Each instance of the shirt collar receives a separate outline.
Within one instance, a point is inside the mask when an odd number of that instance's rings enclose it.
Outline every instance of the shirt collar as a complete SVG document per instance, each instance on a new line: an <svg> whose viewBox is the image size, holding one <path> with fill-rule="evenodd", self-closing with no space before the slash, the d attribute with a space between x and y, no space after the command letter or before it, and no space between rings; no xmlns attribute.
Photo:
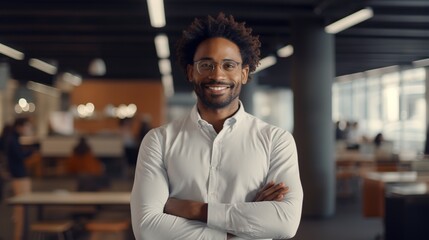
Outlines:
<svg viewBox="0 0 429 240"><path fill-rule="evenodd" d="M239 106L240 106L237 112L232 116L225 120L224 126L231 126L231 127L242 119L243 119L245 114L246 114L244 107L241 101L239 101ZM191 120L199 126L203 126L203 124L207 124L207 122L201 118L197 108L197 104L195 104L191 111Z"/></svg>

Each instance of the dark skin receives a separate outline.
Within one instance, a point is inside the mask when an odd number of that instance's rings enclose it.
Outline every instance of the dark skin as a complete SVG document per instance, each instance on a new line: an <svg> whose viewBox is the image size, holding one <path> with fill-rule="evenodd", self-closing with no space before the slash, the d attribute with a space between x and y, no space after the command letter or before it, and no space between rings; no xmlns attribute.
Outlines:
<svg viewBox="0 0 429 240"><path fill-rule="evenodd" d="M212 125L217 133L221 132L225 120L237 112L240 106L238 97L242 86L247 83L249 71L249 65L242 65L240 70L235 72L225 72L217 65L211 74L204 76L198 73L194 65L188 65L187 72L187 77L192 84L198 97L197 106L201 118L205 120ZM205 59L210 59L217 63L227 60L233 60L242 64L240 50L236 44L224 38L211 38L202 42L197 48L194 57L194 61ZM164 209L165 213L191 220L196 220L207 223L208 207L207 203L190 200L185 200L174 198L169 198L166 203ZM264 201L282 201L289 188L282 183L275 183L271 180L257 193L253 201L255 202ZM228 233L228 239L234 236Z"/></svg>

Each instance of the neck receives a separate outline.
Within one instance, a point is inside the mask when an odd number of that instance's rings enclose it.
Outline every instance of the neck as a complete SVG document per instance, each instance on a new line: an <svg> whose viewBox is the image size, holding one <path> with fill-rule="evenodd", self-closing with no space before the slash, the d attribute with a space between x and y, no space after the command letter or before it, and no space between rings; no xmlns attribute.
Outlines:
<svg viewBox="0 0 429 240"><path fill-rule="evenodd" d="M223 126L225 120L233 115L238 111L239 107L239 103L238 99L234 101L229 105L223 108L217 109L208 108L199 101L198 100L197 107L200 115L202 119L203 119L212 125L217 133L218 133L222 130Z"/></svg>

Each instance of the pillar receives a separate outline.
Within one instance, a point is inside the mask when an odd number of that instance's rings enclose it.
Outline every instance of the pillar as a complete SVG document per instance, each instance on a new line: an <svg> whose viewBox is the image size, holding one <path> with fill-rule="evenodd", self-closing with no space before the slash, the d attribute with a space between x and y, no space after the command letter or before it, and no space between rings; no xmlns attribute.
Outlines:
<svg viewBox="0 0 429 240"><path fill-rule="evenodd" d="M309 18L307 19L297 19L292 22L292 44L294 48L294 53L292 57L292 88L294 96L294 129L293 133L297 146L301 178L304 191L303 216L322 217L327 217L335 214L335 174L334 141L332 117L332 83L334 79L334 37L324 32L323 22L319 19Z"/></svg>
<svg viewBox="0 0 429 240"><path fill-rule="evenodd" d="M242 102L247 113L254 114L254 106L253 97L255 93L256 89L258 85L258 80L256 75L252 75L252 76L245 85L242 85L242 87L240 95L240 99Z"/></svg>

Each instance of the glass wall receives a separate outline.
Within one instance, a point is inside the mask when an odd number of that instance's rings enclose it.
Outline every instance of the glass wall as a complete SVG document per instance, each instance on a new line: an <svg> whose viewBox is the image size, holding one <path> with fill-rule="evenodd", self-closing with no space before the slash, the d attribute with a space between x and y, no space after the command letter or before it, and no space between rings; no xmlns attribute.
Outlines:
<svg viewBox="0 0 429 240"><path fill-rule="evenodd" d="M358 122L360 131L362 135L371 141L377 133L382 133L385 139L393 142L395 152L408 152L419 153L423 151L425 139L426 124L425 75L425 71L422 67L413 69L399 70L382 74L363 74L347 77L349 78L339 77L333 85L333 121L341 121Z"/></svg>

